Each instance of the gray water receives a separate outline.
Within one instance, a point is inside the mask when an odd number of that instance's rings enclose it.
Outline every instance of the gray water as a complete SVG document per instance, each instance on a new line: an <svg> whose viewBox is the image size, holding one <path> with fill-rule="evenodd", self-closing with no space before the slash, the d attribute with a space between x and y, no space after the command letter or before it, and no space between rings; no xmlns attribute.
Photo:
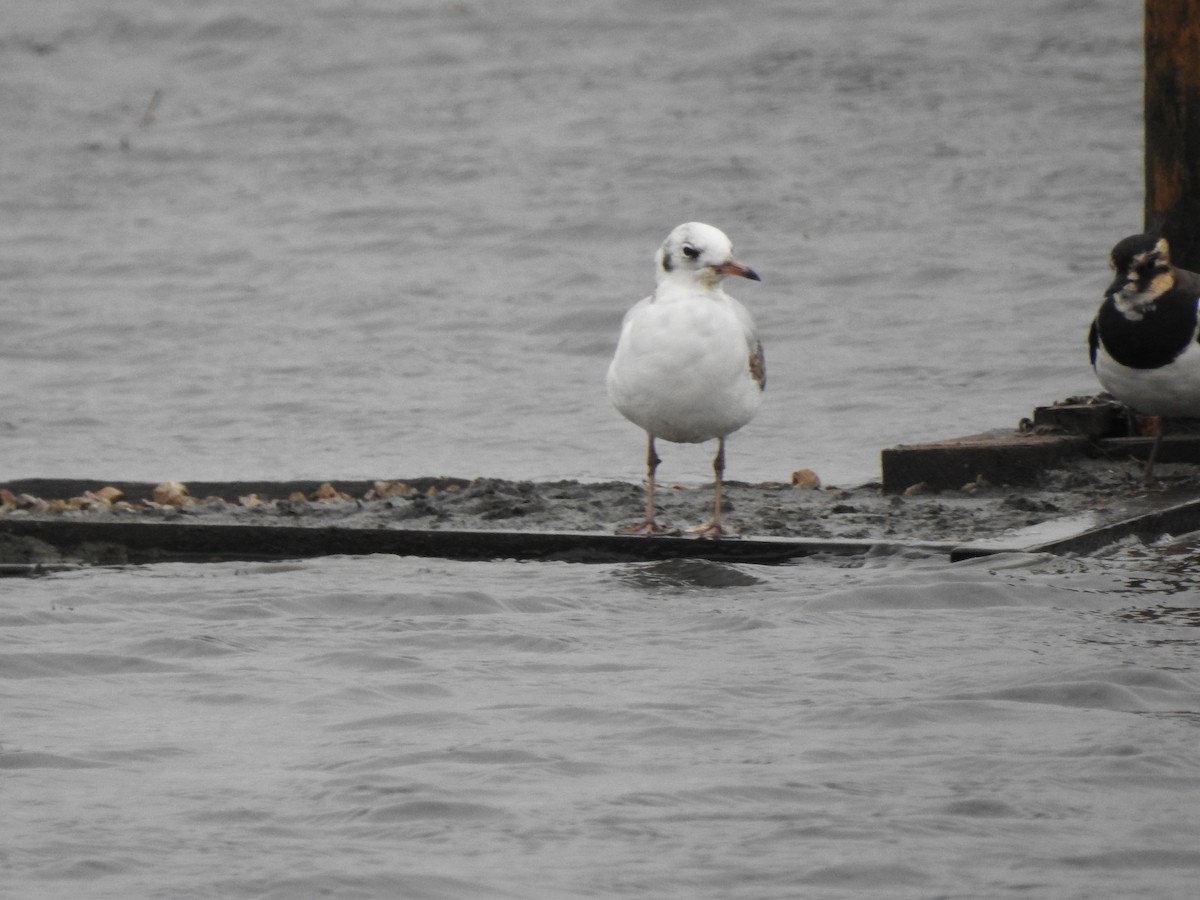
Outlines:
<svg viewBox="0 0 1200 900"><path fill-rule="evenodd" d="M881 447L1011 426L1035 405L1094 388L1083 336L1106 283L1108 249L1141 225L1141 13L1122 2L957 3L944 0L713 3L695 2L255 2L8 2L0 30L3 333L2 452L7 475L150 479L413 477L426 474L528 478L640 478L643 438L609 406L602 384L622 313L653 287L653 253L674 224L696 218L724 228L765 282L730 285L760 320L770 380L762 413L731 441L729 477L779 480L806 466L834 484L876 477ZM704 478L712 448L667 447L663 478Z"/></svg>
<svg viewBox="0 0 1200 900"><path fill-rule="evenodd" d="M681 898L916 897L1192 898L1200 869L1196 575L1167 577L1124 564L1020 558L967 565L879 555L848 569L820 562L765 569L690 562L613 565L458 563L391 558L339 559L289 565L167 565L6 583L2 608L3 798L0 839L7 897L64 897L676 897Z"/></svg>
<svg viewBox="0 0 1200 900"><path fill-rule="evenodd" d="M730 477L774 480L811 466L830 484L875 478L880 447L1009 426L1038 403L1096 389L1081 345L1114 241L1139 228L1141 212L1141 5L1102 0L968 4L948 0L764 2L305 2L13 0L0 17L0 372L0 466L4 474L99 478L641 477L641 436L607 405L602 380L622 312L652 287L652 253L673 225L695 218L723 227L765 283L735 285L763 329L770 379L763 411L730 444ZM1196 547L1167 544L1075 561L1023 556L957 565L913 554L784 566L491 564L385 558L99 570L0 583L0 897L715 897L1193 897L1200 870ZM664 447L664 478L702 481L711 448Z"/></svg>

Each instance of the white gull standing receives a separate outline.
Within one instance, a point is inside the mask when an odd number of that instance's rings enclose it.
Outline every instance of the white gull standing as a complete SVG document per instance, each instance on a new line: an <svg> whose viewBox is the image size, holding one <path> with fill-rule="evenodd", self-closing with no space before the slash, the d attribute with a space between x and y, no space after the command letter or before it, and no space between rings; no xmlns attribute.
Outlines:
<svg viewBox="0 0 1200 900"><path fill-rule="evenodd" d="M647 502L644 522L621 530L626 532L674 533L656 522L655 513L656 438L679 443L698 443L714 439L719 443L714 461L714 511L712 521L692 532L709 537L722 537L721 516L726 437L752 420L760 404L765 383L765 360L755 324L749 311L722 289L721 282L729 274L760 281L756 272L733 258L731 240L719 229L697 221L680 225L671 232L656 254L657 284L654 292L631 308L624 318L618 345L607 375L607 390L614 405L626 418L647 432Z"/></svg>

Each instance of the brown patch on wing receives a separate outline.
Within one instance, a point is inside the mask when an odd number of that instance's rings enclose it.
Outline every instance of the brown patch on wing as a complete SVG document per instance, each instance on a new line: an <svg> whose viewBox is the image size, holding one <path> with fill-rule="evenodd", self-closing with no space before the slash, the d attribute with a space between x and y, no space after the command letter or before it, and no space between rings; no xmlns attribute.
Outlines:
<svg viewBox="0 0 1200 900"><path fill-rule="evenodd" d="M757 341L751 353L749 359L749 370L752 377L760 387L760 390L765 389L766 379L766 373L765 358L761 341Z"/></svg>

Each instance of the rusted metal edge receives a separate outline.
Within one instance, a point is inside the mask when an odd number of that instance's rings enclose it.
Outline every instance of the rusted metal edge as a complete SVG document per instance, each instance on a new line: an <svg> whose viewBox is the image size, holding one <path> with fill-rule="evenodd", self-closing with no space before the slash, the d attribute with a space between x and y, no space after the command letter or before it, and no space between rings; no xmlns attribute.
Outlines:
<svg viewBox="0 0 1200 900"><path fill-rule="evenodd" d="M869 540L758 538L715 540L692 537L653 537L596 533L370 529L336 527L105 521L85 521L70 519L8 519L0 519L0 535L34 539L50 545L68 561L80 560L95 565L139 564L174 561L236 561L293 559L337 555L391 554L466 560L506 559L585 562L649 561L688 558L717 561L771 564L816 555L846 556L893 548L948 555L954 543Z"/></svg>
<svg viewBox="0 0 1200 900"><path fill-rule="evenodd" d="M1010 542L1003 538L963 544L950 551L950 560L954 562L1011 552L1066 554L1091 554L1121 540L1133 537L1150 542L1167 534L1179 535L1200 531L1200 500L1191 500L1101 525L1087 525L1061 537L1025 542L1014 536Z"/></svg>
<svg viewBox="0 0 1200 900"><path fill-rule="evenodd" d="M685 559L754 564L779 564L806 557L863 555L867 553L910 550L943 556L954 562L1011 553L1090 554L1129 536L1151 541L1165 534L1181 534L1200 530L1200 500L1195 500L1095 527L1082 527L1054 540L1034 540L1018 535L975 542L768 538L713 540L691 537L652 537L599 533L373 529L305 526L97 521L54 519L0 519L0 535L33 539L53 548L62 558L41 561L0 563L0 576L37 575L95 565L134 565L169 562L265 561L343 555L356 556L380 554L480 561L504 559L588 563L639 562Z"/></svg>

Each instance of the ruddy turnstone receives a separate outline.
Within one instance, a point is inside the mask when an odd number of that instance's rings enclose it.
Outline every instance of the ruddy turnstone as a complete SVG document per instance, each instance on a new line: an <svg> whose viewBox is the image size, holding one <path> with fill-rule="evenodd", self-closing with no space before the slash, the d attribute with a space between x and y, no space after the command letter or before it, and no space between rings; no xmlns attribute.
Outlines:
<svg viewBox="0 0 1200 900"><path fill-rule="evenodd" d="M1115 276L1089 332L1090 357L1097 376L1104 389L1139 413L1161 417L1200 417L1200 346L1197 342L1200 275L1171 265L1168 241L1153 234L1139 234L1123 239L1115 245L1108 259ZM1149 484L1161 444L1163 429L1159 426L1143 476Z"/></svg>
<svg viewBox="0 0 1200 900"><path fill-rule="evenodd" d="M632 307L624 318L618 345L607 375L607 392L619 412L647 432L647 498L644 522L621 530L626 532L671 533L655 520L655 474L660 461L655 447L656 438L679 443L698 443L714 439L719 442L714 460L714 511L711 523L692 531L703 536L720 537L726 437L749 422L759 407L765 383L765 361L754 321L746 308L722 289L721 282L729 274L760 281L755 271L734 259L730 240L720 229L698 222L681 224L670 233L656 254L656 287L653 293Z"/></svg>

